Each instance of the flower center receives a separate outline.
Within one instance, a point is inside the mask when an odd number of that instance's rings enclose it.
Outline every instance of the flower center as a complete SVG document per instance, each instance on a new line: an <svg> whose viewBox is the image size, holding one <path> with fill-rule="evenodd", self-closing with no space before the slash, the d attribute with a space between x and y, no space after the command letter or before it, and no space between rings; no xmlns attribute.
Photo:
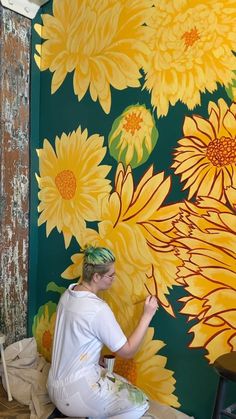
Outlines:
<svg viewBox="0 0 236 419"><path fill-rule="evenodd" d="M208 146L206 155L213 165L219 167L225 166L229 164L236 163L236 139L234 139L226 137L222 137L221 139L216 139L210 142Z"/></svg>
<svg viewBox="0 0 236 419"><path fill-rule="evenodd" d="M127 132L130 131L133 136L135 132L136 131L137 131L141 128L140 123L144 121L143 120L140 116L141 115L134 112L132 112L125 117L125 121L126 121L123 127Z"/></svg>
<svg viewBox="0 0 236 419"><path fill-rule="evenodd" d="M137 370L135 362L133 359L126 360L122 359L116 359L114 372L115 371L118 374L124 377L133 384L135 385L137 381Z"/></svg>
<svg viewBox="0 0 236 419"><path fill-rule="evenodd" d="M43 348L47 349L49 351L51 349L52 343L52 336L49 330L46 330L43 334L42 338L42 342Z"/></svg>
<svg viewBox="0 0 236 419"><path fill-rule="evenodd" d="M72 199L74 197L76 190L76 179L72 171L68 170L64 170L58 174L57 175L55 179L55 182L58 189L63 199L68 200Z"/></svg>
<svg viewBox="0 0 236 419"><path fill-rule="evenodd" d="M181 38L184 39L185 45L185 50L189 49L187 48L193 46L196 41L201 38L200 37L198 31L196 27L195 27L189 31L187 31L183 34Z"/></svg>

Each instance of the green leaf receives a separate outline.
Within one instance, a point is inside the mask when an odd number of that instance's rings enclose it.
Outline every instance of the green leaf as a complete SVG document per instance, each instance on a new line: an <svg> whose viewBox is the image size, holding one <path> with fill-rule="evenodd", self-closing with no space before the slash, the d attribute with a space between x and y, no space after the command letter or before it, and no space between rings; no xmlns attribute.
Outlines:
<svg viewBox="0 0 236 419"><path fill-rule="evenodd" d="M236 71L234 71L235 77L235 79L233 79L232 83L225 88L227 94L232 101L234 101L236 97Z"/></svg>
<svg viewBox="0 0 236 419"><path fill-rule="evenodd" d="M65 287L60 287L54 282L52 281L48 283L46 289L47 293L49 291L56 292L60 294L63 294L66 289Z"/></svg>

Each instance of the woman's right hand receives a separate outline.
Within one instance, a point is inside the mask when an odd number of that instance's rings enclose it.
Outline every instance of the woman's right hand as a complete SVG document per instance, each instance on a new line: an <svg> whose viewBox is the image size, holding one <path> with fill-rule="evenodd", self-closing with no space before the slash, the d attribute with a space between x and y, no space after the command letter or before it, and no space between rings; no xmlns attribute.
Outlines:
<svg viewBox="0 0 236 419"><path fill-rule="evenodd" d="M154 296L148 296L145 301L143 313L138 324L132 334L128 338L126 343L115 353L120 357L128 359L131 359L135 354L139 348L146 333L152 318L154 315L158 307L158 299Z"/></svg>
<svg viewBox="0 0 236 419"><path fill-rule="evenodd" d="M158 301L156 297L154 296L149 295L146 299L145 301L143 314L149 316L151 318L153 317L156 312L158 308Z"/></svg>

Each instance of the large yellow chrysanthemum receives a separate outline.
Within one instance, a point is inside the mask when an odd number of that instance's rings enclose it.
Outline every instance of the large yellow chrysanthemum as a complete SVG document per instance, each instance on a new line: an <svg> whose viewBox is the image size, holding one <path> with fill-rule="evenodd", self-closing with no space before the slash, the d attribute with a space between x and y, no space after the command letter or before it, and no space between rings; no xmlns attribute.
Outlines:
<svg viewBox="0 0 236 419"><path fill-rule="evenodd" d="M180 220L176 225L179 231L178 248L179 257L183 260L184 264L179 270L178 276L190 295L182 299L184 306L181 313L187 314L190 320L195 319L195 323L190 330L194 335L190 346L196 348L205 348L207 352L207 357L212 363L219 355L236 349L236 222L236 215L220 202L211 198L201 198L196 206L187 202Z"/></svg>
<svg viewBox="0 0 236 419"><path fill-rule="evenodd" d="M117 169L115 184L115 190L108 199L104 199L101 203L101 221L98 226L98 232L87 228L84 245L89 243L110 248L116 256L116 268L117 278L112 288L113 293L119 295L129 303L144 299L147 294L146 284L152 294L156 294L160 302L169 313L173 315L172 309L166 297L173 285L177 285L176 278L177 267L181 263L175 255L171 241L174 234L172 224L179 212L179 204L160 207L167 196L170 186L170 178L164 179L164 173L153 174L153 166L148 170L135 189L131 168L125 169L120 162ZM78 277L81 272L81 255L74 255L72 259L73 263L63 274L64 278L71 279Z"/></svg>
<svg viewBox="0 0 236 419"><path fill-rule="evenodd" d="M56 309L57 305L50 301L48 303L40 307L38 312L34 319L32 328L33 334L37 343L37 348L39 353L44 356L45 359L50 362L51 360L52 347L56 316Z"/></svg>
<svg viewBox="0 0 236 419"><path fill-rule="evenodd" d="M99 202L111 189L106 175L110 170L110 166L104 165L99 165L103 158L106 152L106 147L103 147L103 138L96 134L89 137L86 129L82 133L80 127L67 136L64 132L60 138L56 136L55 146L56 152L48 141L44 139L44 144L42 149L38 150L39 160L39 167L40 177L37 176L38 183L41 190L39 194L40 203L38 207L40 214L38 222L39 226L46 221L46 231L48 236L53 228L57 227L58 231L63 233L66 247L68 247L73 234L79 242L83 239L83 234L85 227L85 220L90 221L100 220L100 207Z"/></svg>
<svg viewBox="0 0 236 419"><path fill-rule="evenodd" d="M132 383L143 390L152 400L156 400L162 404L170 405L176 407L180 407L176 397L173 393L175 388L175 380L173 377L173 372L165 368L167 360L166 357L159 355L158 352L165 346L164 342L157 340L153 340L154 333L154 329L149 327L142 344L137 354L131 359L127 360L116 357L114 372L124 377ZM134 329L141 314L143 307L137 306L129 306L121 301L118 295L110 295L106 292L104 292L103 297L108 303L112 309L125 334L129 337ZM104 353L108 353L107 349L104 349Z"/></svg>
<svg viewBox="0 0 236 419"><path fill-rule="evenodd" d="M236 49L236 9L234 0L226 0L219 2L208 0L201 1L197 0L184 0L178 1L154 0L153 13L147 24L152 31L151 39L149 41L152 53L144 68L147 73L145 87L152 92L151 97L152 104L156 107L158 115L167 115L169 104L173 105L179 100L186 104L192 110L201 100L200 93L207 91L212 92L217 89L217 82L226 86L231 83L235 76L233 71L236 67L236 58L233 53Z"/></svg>
<svg viewBox="0 0 236 419"><path fill-rule="evenodd" d="M144 34L147 29L143 24L150 14L152 2L148 0L114 0L104 1L82 0L53 0L53 16L46 14L42 15L43 25L35 25L35 29L45 41L42 46L37 44L36 48L38 53L35 57L36 62L41 70L49 69L53 74L51 89L53 93L60 87L68 72L74 72L73 83L74 91L80 101L89 88L91 97L94 101L98 99L105 112L109 113L111 105L111 98L110 85L119 90L129 87L136 87L140 85L139 79L141 75L139 70L143 65L149 53L148 47L144 40Z"/></svg>
<svg viewBox="0 0 236 419"><path fill-rule="evenodd" d="M234 103L228 107L224 100L220 99L217 104L209 101L209 119L205 119L200 116L194 115L191 117L186 117L183 128L184 133L184 137L179 141L179 145L176 149L173 166L176 174L181 174L181 181L186 181L184 189L189 188L189 198L196 194L198 196L210 196L224 202L229 201L232 206L236 205L236 104Z"/></svg>

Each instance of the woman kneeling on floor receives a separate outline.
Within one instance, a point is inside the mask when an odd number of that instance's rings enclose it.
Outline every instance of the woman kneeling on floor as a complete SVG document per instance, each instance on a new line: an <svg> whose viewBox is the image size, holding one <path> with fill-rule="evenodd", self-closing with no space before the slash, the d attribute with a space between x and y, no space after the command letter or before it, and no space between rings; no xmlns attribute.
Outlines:
<svg viewBox="0 0 236 419"><path fill-rule="evenodd" d="M111 287L115 277L115 257L109 249L98 247L87 247L84 251L82 279L79 284L71 284L61 297L58 305L53 347L52 361L48 379L48 390L50 398L57 408L64 414L72 417L85 416L91 418L138 419L146 412L149 406L147 397L141 390L129 383L123 378L115 374L111 376L99 363L102 347L105 346L118 356L127 359L133 357L139 348L152 318L158 307L157 298L150 295L145 301L143 313L136 328L128 339L124 334L108 304L97 296L98 292L106 290Z"/></svg>

